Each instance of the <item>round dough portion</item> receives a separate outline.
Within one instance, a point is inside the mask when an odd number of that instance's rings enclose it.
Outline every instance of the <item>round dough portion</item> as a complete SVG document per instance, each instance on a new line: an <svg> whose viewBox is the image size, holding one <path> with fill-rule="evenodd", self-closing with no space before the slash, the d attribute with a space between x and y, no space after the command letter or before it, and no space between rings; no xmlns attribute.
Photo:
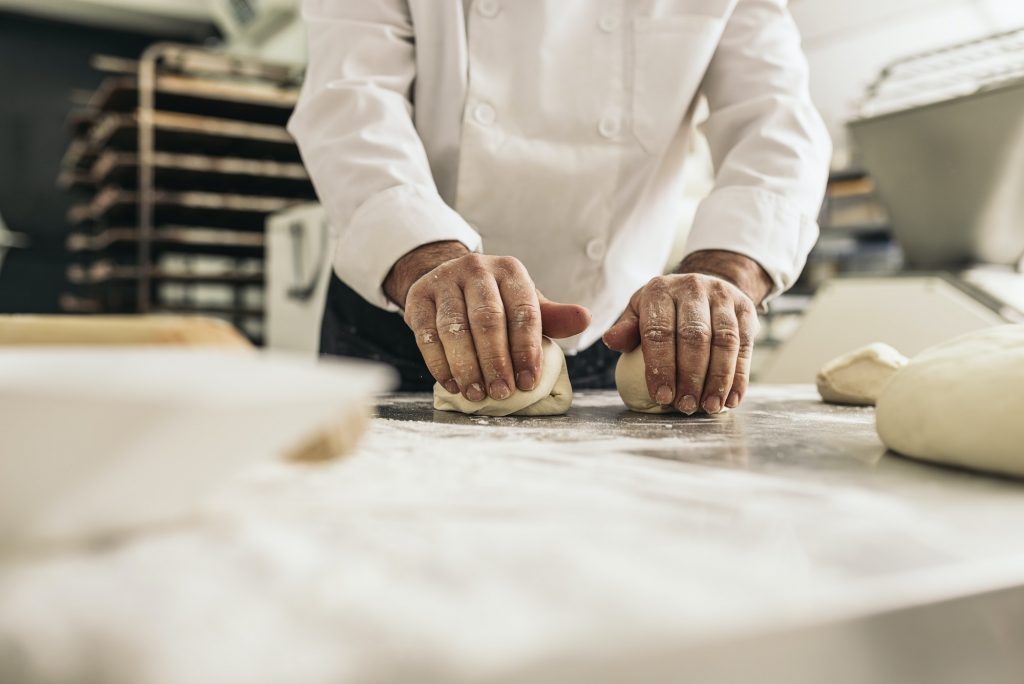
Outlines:
<svg viewBox="0 0 1024 684"><path fill-rule="evenodd" d="M1024 477L1024 324L991 328L971 333L929 349L912 359L906 367L898 371L884 389L877 403L876 425L879 436L889 449L913 458Z"/></svg>
<svg viewBox="0 0 1024 684"><path fill-rule="evenodd" d="M666 413L674 411L673 407L660 405L652 400L648 391L645 374L645 363L640 346L632 351L621 355L616 366L615 377L616 387L623 401L628 408L636 412L658 414Z"/></svg>
<svg viewBox="0 0 1024 684"><path fill-rule="evenodd" d="M469 401L460 394L451 394L436 382L433 393L435 409L469 414L499 417L512 415L519 416L549 416L565 414L571 406L573 394L564 355L560 347L550 339L545 337L542 344L542 364L540 377L534 389L529 391L517 390L508 399L498 400L488 398L480 402Z"/></svg>
<svg viewBox="0 0 1024 684"><path fill-rule="evenodd" d="M881 343L873 343L830 361L817 373L816 382L818 392L825 402L861 406L874 406L877 400L885 386L898 370L907 364L907 359L891 346Z"/></svg>

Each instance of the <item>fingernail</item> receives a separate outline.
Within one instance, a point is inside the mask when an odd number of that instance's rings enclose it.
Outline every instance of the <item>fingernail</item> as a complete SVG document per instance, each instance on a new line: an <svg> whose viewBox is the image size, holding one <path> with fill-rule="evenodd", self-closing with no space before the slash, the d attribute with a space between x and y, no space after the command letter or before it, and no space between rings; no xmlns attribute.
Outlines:
<svg viewBox="0 0 1024 684"><path fill-rule="evenodd" d="M517 377L517 385L519 389L526 391L534 389L536 382L534 375L531 371L527 370L518 372Z"/></svg>
<svg viewBox="0 0 1024 684"><path fill-rule="evenodd" d="M720 397L717 395L712 395L705 400L703 407L708 414L716 414L720 412L722 408L722 403Z"/></svg>
<svg viewBox="0 0 1024 684"><path fill-rule="evenodd" d="M671 405L673 398L673 391L668 385L662 385L657 390L655 398L658 404L663 405Z"/></svg>
<svg viewBox="0 0 1024 684"><path fill-rule="evenodd" d="M469 400L476 402L482 401L487 397L480 383L473 383L467 388L466 395Z"/></svg>
<svg viewBox="0 0 1024 684"><path fill-rule="evenodd" d="M511 395L511 391L507 383L502 380L495 380L490 385L490 395L493 399L500 400L506 399Z"/></svg>
<svg viewBox="0 0 1024 684"><path fill-rule="evenodd" d="M453 379L448 379L443 385L448 392L452 394L459 394L459 388L457 382Z"/></svg>
<svg viewBox="0 0 1024 684"><path fill-rule="evenodd" d="M686 395L680 402L678 407L680 411L686 415L691 415L697 411L697 402L694 396L690 395Z"/></svg>
<svg viewBox="0 0 1024 684"><path fill-rule="evenodd" d="M735 408L739 405L740 401L740 397L737 391L731 391L727 401L726 406L730 408Z"/></svg>

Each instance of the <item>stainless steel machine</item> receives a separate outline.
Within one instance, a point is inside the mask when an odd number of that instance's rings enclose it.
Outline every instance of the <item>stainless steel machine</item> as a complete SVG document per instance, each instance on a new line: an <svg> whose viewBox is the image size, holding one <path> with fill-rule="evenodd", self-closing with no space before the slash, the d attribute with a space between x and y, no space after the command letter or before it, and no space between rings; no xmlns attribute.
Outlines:
<svg viewBox="0 0 1024 684"><path fill-rule="evenodd" d="M1020 274L1024 253L1024 28L911 57L889 65L869 89L856 119L849 124L852 139L891 219L893 235L904 255L906 271L898 276L836 278L820 289L796 333L780 349L758 379L768 382L808 382L825 361L868 342L885 341L908 355L960 333L1006 322L1024 321L1024 275Z"/></svg>

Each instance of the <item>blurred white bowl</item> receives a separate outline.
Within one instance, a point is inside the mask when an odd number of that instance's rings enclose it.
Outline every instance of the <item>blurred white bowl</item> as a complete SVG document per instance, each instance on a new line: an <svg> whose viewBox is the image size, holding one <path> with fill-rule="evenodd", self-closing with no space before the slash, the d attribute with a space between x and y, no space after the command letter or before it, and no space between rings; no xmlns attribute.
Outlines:
<svg viewBox="0 0 1024 684"><path fill-rule="evenodd" d="M372 395L390 388L394 376L386 367L352 361L312 362L275 354L109 347L105 348L0 348L0 543L7 547L28 541L63 541L173 520L194 510L199 502L247 464L277 458L306 442L319 431L345 425L364 412Z"/></svg>

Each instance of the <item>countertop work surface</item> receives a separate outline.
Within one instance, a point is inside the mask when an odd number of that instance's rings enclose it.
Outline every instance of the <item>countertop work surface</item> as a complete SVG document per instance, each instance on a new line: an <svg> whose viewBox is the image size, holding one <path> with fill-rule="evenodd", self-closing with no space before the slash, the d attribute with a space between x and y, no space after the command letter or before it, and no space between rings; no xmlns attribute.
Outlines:
<svg viewBox="0 0 1024 684"><path fill-rule="evenodd" d="M328 465L263 464L232 482L194 518L98 548L62 550L7 564L0 576L0 682L208 683L661 681L894 682L1024 682L1024 483L917 463L885 452L875 433L873 410L823 405L810 387L755 386L741 408L715 417L628 413L614 392L579 393L568 416L549 418L489 418L434 412L427 394L384 397L366 439L354 454Z"/></svg>

